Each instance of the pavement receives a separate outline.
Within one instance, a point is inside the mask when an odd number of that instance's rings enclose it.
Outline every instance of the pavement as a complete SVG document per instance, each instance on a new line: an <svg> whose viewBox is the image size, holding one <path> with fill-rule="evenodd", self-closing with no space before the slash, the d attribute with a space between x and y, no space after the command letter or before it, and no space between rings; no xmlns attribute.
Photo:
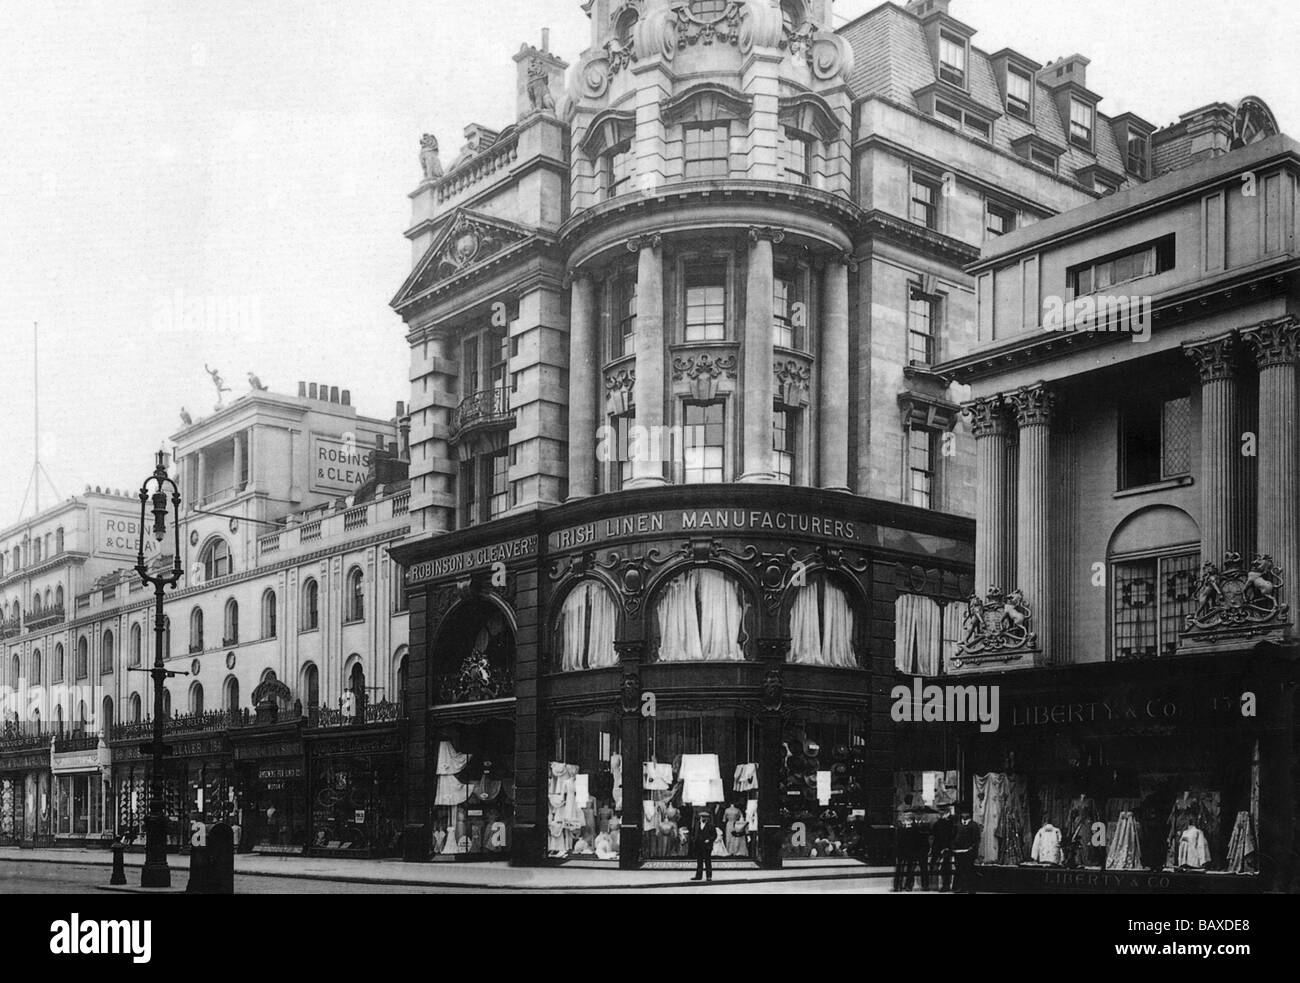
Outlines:
<svg viewBox="0 0 1300 983"><path fill-rule="evenodd" d="M378 860L237 854L235 860L236 890L242 877L412 888L473 891L612 891L696 888L773 889L823 891L844 888L860 890L862 881L888 889L894 868L870 867L851 861L796 861L779 870L763 870L749 864L716 865L713 884L690 884L691 869L661 869L619 870L615 864L600 867L572 864L526 868L498 862L458 863L444 862L422 863L384 859ZM138 888L138 874L128 873L128 886L111 888L107 884L112 857L108 849L68 847L33 849L0 846L0 888L6 881L6 864L37 865L73 865L84 868L106 868L99 889L158 894ZM179 885L188 879L189 856L169 854L168 861ZM143 853L128 853L124 859L128 870L143 866ZM296 887L284 882L282 893L295 893Z"/></svg>

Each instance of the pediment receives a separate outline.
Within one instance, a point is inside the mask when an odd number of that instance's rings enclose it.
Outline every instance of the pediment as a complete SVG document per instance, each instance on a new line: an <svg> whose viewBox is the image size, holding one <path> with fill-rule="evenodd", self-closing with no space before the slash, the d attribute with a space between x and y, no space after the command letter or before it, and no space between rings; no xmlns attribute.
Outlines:
<svg viewBox="0 0 1300 983"><path fill-rule="evenodd" d="M461 208L450 218L405 282L390 306L399 309L438 285L486 263L495 256L530 238L533 232L526 227Z"/></svg>

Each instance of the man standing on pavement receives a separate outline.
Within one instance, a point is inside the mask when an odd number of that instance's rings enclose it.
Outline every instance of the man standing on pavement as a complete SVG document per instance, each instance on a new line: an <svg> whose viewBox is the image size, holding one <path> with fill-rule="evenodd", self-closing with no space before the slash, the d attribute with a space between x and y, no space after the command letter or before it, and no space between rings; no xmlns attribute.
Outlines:
<svg viewBox="0 0 1300 983"><path fill-rule="evenodd" d="M968 807L962 807L960 821L953 833L952 848L955 870L955 875L953 889L954 893L974 893L974 866L982 832L980 824L974 822Z"/></svg>
<svg viewBox="0 0 1300 983"><path fill-rule="evenodd" d="M696 871L692 881L700 881L703 872L707 871L707 881L712 882L712 850L717 837L717 831L708 812L701 810L697 815L691 834L691 853L697 861Z"/></svg>
<svg viewBox="0 0 1300 983"><path fill-rule="evenodd" d="M933 828L933 839L930 852L930 862L931 870L936 873L939 879L939 892L948 892L952 889L953 866L952 844L954 833L954 826L950 807L945 805L940 807L941 813Z"/></svg>

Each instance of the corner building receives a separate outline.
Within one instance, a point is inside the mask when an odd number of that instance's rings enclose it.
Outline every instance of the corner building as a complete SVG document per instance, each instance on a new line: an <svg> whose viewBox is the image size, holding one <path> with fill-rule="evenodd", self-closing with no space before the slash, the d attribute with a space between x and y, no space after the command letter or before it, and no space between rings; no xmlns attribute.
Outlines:
<svg viewBox="0 0 1300 983"><path fill-rule="evenodd" d="M412 351L412 535L396 551L410 590L406 855L412 859L510 858L513 862L672 863L685 859L685 827L700 808L713 813L727 860L777 867L786 859L886 856L897 763L889 710L899 632L950 642L941 615L973 590L975 449L953 388L930 367L975 343L975 285L963 271L986 240L1146 178L1141 152L1131 170L1117 146L1128 122L1103 120L1082 81L1085 58L1051 70L1013 52L985 55L942 0L879 8L834 32L832 2L592 2L591 45L571 67L542 45L517 54L518 121L501 131L470 125L462 151L444 167L434 136L421 141L424 179L413 193L413 270L392 304L407 323ZM1086 93L1088 139L1069 142L1069 84Z"/></svg>

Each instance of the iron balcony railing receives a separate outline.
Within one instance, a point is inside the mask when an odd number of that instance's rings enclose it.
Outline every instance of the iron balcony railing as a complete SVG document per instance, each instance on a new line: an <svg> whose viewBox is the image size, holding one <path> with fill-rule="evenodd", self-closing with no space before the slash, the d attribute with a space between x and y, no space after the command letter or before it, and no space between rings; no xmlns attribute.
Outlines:
<svg viewBox="0 0 1300 983"><path fill-rule="evenodd" d="M501 386L476 392L462 400L455 412L452 429L455 434L478 426L508 423L513 419L510 401L510 388Z"/></svg>

